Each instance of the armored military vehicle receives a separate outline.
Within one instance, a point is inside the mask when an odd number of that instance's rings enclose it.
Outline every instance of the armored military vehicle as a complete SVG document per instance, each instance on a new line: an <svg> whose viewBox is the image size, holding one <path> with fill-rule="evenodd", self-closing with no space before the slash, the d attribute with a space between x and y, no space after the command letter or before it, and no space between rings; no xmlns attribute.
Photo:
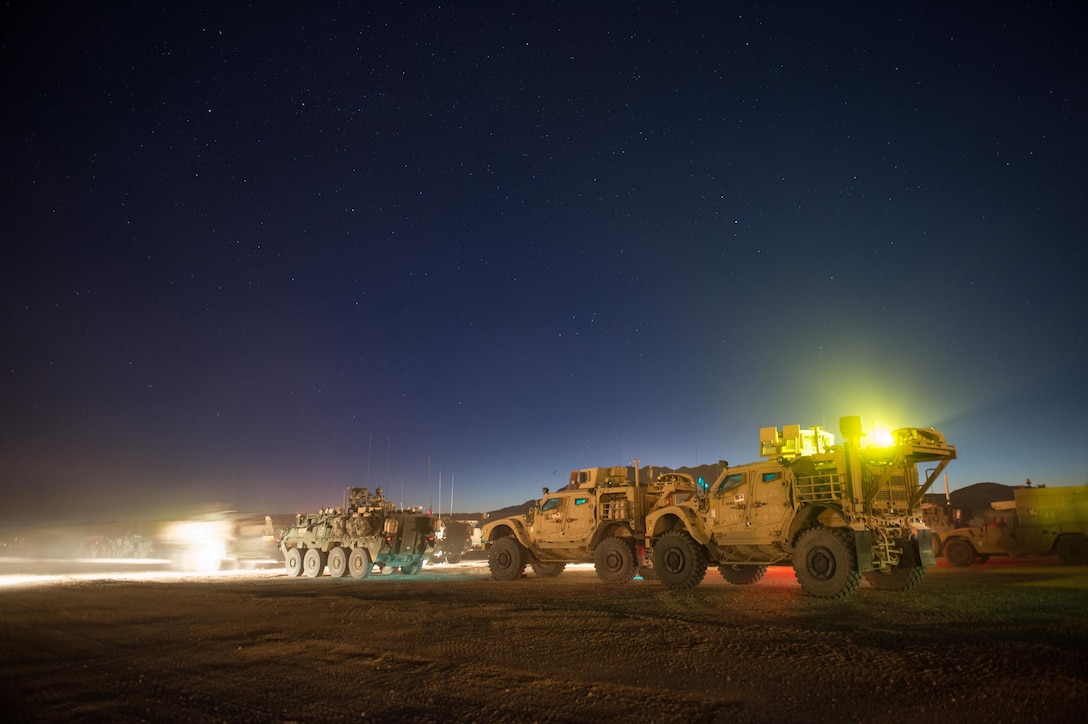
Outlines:
<svg viewBox="0 0 1088 724"><path fill-rule="evenodd" d="M1024 556L1029 555L1057 555L1063 563L1074 565L1088 565L1088 485L1063 487L1042 487L1021 486L1014 489L1014 501L995 502L973 526L957 528L946 535L944 555L955 566L966 567L975 562L983 563L992 555Z"/></svg>
<svg viewBox="0 0 1088 724"><path fill-rule="evenodd" d="M836 445L833 434L818 427L804 429L797 425L760 429L760 449L764 461L734 466L722 461L718 478L695 498L649 512L646 523L655 576L670 588L690 588L701 582L709 565L716 565L725 581L744 585L759 581L769 565L792 564L801 587L812 596L843 599L855 592L863 578L879 589L906 590L915 587L935 561L929 529L921 519L921 498L957 453L940 432L930 428L901 428L880 439L864 434L860 418L851 416L839 420L844 442ZM921 479L916 466L932 462Z"/></svg>
<svg viewBox="0 0 1088 724"><path fill-rule="evenodd" d="M348 487L342 507L324 509L316 513L298 515L293 526L281 532L280 545L288 575L318 577L327 569L332 577L367 578L376 564L385 573L400 572L410 576L419 573L427 556L435 546L435 519L420 508L399 509L385 498L380 487L372 495L366 487Z"/></svg>
<svg viewBox="0 0 1088 724"><path fill-rule="evenodd" d="M545 488L541 499L525 513L489 522L483 526L482 536L488 542L490 575L497 580L513 580L521 577L527 564L539 577L559 576L568 563L594 563L598 578L608 583L627 583L633 580L646 565L644 545L647 513L659 506L670 505L695 495L695 483L689 475L678 473L664 473L653 482L639 482L637 459L633 481L629 479L626 467L598 467L572 471L567 486L554 492Z"/></svg>

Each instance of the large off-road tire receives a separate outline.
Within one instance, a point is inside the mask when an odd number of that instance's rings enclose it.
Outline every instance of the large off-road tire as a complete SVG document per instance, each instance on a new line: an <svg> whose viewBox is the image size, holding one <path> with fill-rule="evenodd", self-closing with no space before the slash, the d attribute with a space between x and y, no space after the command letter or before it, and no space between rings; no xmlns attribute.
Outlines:
<svg viewBox="0 0 1088 724"><path fill-rule="evenodd" d="M921 565L916 543L911 542L904 551L898 565L887 571L875 570L866 572L863 578L877 589L893 591L907 591L917 587L924 577L926 572L925 567Z"/></svg>
<svg viewBox="0 0 1088 724"><path fill-rule="evenodd" d="M631 582L637 574L638 568L633 544L631 539L612 536L601 541L596 548L594 556L595 568L598 577L606 583L623 584Z"/></svg>
<svg viewBox="0 0 1088 724"><path fill-rule="evenodd" d="M732 584L739 585L748 585L756 583L762 579L767 569L766 565L735 564L731 565L722 565L718 567L719 572L723 579Z"/></svg>
<svg viewBox="0 0 1088 724"><path fill-rule="evenodd" d="M550 562L530 561L530 566L536 575L542 577L558 577L565 569L567 563L559 562Z"/></svg>
<svg viewBox="0 0 1088 724"><path fill-rule="evenodd" d="M338 578L345 577L348 573L348 553L343 547L337 547L330 550L327 557L327 565L330 576Z"/></svg>
<svg viewBox="0 0 1088 724"><path fill-rule="evenodd" d="M944 544L944 557L953 565L959 567L968 567L975 559L977 554L971 543L959 537L947 539Z"/></svg>
<svg viewBox="0 0 1088 724"><path fill-rule="evenodd" d="M488 563L491 577L496 580L514 580L522 577L527 561L527 551L514 536L504 536L491 543L489 551Z"/></svg>
<svg viewBox="0 0 1088 724"><path fill-rule="evenodd" d="M423 567L423 560L418 560L408 565L402 566L401 565L400 570L402 574L411 576L419 574Z"/></svg>
<svg viewBox="0 0 1088 724"><path fill-rule="evenodd" d="M301 576L303 568L303 556L301 551L297 548L290 548L285 553L285 566L287 574L292 577L296 577Z"/></svg>
<svg viewBox="0 0 1088 724"><path fill-rule="evenodd" d="M653 560L658 579L667 587L675 589L686 589L695 587L703 580L708 566L707 554L704 548L699 544L684 530L666 532L653 548Z"/></svg>
<svg viewBox="0 0 1088 724"><path fill-rule="evenodd" d="M813 527L801 534L793 554L793 563L797 579L806 593L819 598L846 599L859 588L862 577L857 565L857 558L852 532L845 528Z"/></svg>
<svg viewBox="0 0 1088 724"><path fill-rule="evenodd" d="M325 567L326 561L326 556L325 552L317 548L308 548L303 557L303 572L306 577L317 577L321 575Z"/></svg>
<svg viewBox="0 0 1088 724"><path fill-rule="evenodd" d="M1069 565L1084 565L1088 564L1088 539L1082 534L1070 534L1062 537L1057 544L1057 554L1062 562Z"/></svg>
<svg viewBox="0 0 1088 724"><path fill-rule="evenodd" d="M370 576L373 568L373 563L367 549L363 548L356 548L351 551L348 557L348 571L351 576L357 578L364 579Z"/></svg>

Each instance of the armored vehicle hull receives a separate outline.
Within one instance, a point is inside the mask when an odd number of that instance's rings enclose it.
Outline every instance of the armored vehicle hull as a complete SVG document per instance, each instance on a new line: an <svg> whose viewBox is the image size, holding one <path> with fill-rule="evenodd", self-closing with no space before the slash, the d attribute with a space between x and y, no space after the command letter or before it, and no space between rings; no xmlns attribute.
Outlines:
<svg viewBox="0 0 1088 724"><path fill-rule="evenodd" d="M288 575L318 577L327 570L332 577L367 578L377 565L385 574L397 571L409 575L418 574L435 544L435 518L418 510L399 510L382 497L380 487L372 497L365 488L348 488L343 508L331 508L310 514L299 514L294 525L281 533L280 546Z"/></svg>

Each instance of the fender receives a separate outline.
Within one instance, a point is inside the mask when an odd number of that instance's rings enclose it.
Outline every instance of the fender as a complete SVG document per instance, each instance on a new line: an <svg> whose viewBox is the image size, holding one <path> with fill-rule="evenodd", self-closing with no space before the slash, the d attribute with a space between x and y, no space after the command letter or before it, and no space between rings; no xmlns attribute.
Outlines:
<svg viewBox="0 0 1088 724"><path fill-rule="evenodd" d="M622 538L636 538L634 533L626 522L621 522L613 525L600 525L594 533L588 544L589 550L594 551L604 538L614 536Z"/></svg>
<svg viewBox="0 0 1088 724"><path fill-rule="evenodd" d="M481 532L483 538L489 544L497 538L508 533L502 533L498 536L492 535L497 531L507 530L512 535L525 547L531 550L533 546L530 538L528 534L527 527L523 519L518 517L497 520L484 527Z"/></svg>
<svg viewBox="0 0 1088 724"><path fill-rule="evenodd" d="M693 539L702 545L707 545L711 537L705 533L703 527L699 523L697 512L686 506L672 505L653 511L646 519L646 530L649 537L655 538L668 531L680 528L685 529Z"/></svg>
<svg viewBox="0 0 1088 724"><path fill-rule="evenodd" d="M849 519L837 505L818 503L803 506L797 510L792 521L790 522L789 539L791 545L795 544L800 533L815 525L820 525L826 527L848 527L858 531L865 530L862 525L851 525Z"/></svg>

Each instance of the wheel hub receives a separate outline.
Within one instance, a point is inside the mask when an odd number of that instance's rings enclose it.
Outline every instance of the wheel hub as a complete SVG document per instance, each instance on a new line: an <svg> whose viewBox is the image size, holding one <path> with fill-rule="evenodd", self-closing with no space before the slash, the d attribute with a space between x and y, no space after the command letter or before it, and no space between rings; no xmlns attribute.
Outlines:
<svg viewBox="0 0 1088 724"><path fill-rule="evenodd" d="M682 553L675 549L671 549L666 552L664 562L664 566L669 573L678 573L684 571L684 557Z"/></svg>
<svg viewBox="0 0 1088 724"><path fill-rule="evenodd" d="M834 575L836 568L834 558L826 548L817 548L810 552L807 559L807 566L813 577L822 580L828 580Z"/></svg>

